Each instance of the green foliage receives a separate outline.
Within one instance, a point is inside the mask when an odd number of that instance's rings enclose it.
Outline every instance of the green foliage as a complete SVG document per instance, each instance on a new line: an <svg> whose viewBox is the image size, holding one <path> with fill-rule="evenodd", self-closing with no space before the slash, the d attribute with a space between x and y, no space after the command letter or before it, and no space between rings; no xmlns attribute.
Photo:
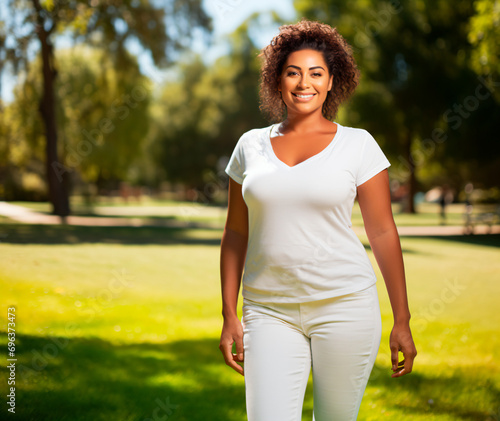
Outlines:
<svg viewBox="0 0 500 421"><path fill-rule="evenodd" d="M28 52L37 38L35 27L38 18L45 23L49 36L64 34L106 50L115 64L127 63L126 40L134 39L140 43L143 48L150 51L155 64L161 67L174 62L178 53L186 48L193 37L193 28L198 29L200 34L208 38L212 27L210 18L201 6L201 0L171 0L160 3L146 0L108 1L67 0L63 1L50 0L40 1L8 0L7 5L10 11L9 19L5 19L1 33L6 35L11 41L8 47L0 42L0 49L4 48L4 55L0 55L0 64L11 62L15 67L15 71L28 63ZM52 44L53 38L47 41Z"/></svg>
<svg viewBox="0 0 500 421"><path fill-rule="evenodd" d="M472 57L473 59L471 63L474 69L478 74L493 75L495 80L500 76L500 1L496 0L478 0L474 2L474 6L476 13L470 22L469 40L475 48ZM500 102L500 90L495 90L494 94Z"/></svg>
<svg viewBox="0 0 500 421"><path fill-rule="evenodd" d="M230 155L238 139L245 131L267 124L260 114L258 101L258 83L259 79L257 57L258 50L248 36L247 22L233 34L230 40L231 53L218 59L208 68L199 57L192 55L179 64L178 69L179 78L165 85L154 111L157 133L155 137L158 150L158 163L164 170L165 177L171 181L181 181L204 192L209 201L212 195L204 188L210 183L222 187L226 177L221 170L217 157Z"/></svg>
<svg viewBox="0 0 500 421"><path fill-rule="evenodd" d="M39 89L30 84L26 84L25 89L17 88L15 92L15 100L5 106L0 114L0 181L0 197L4 200L22 199L27 200L47 200L44 176L45 170L43 162L44 147L43 126L36 106L39 99Z"/></svg>
<svg viewBox="0 0 500 421"><path fill-rule="evenodd" d="M81 45L71 49L58 51L56 57L59 73L56 83L55 92L58 99L56 111L58 126L62 128L59 132L63 167L59 167L60 173L69 172L77 174L86 182L102 181L127 178L128 172L141 152L142 143L148 133L149 123L150 81L140 73L136 59L129 55L126 74L117 71L105 51L95 49ZM43 127L37 107L41 93L40 61L36 60L31 65L23 84L18 86L15 92L15 100L8 108L13 114L10 124L16 135L11 137L12 142L26 145L23 156L25 160L43 160Z"/></svg>
<svg viewBox="0 0 500 421"><path fill-rule="evenodd" d="M141 145L147 134L149 125L148 105L150 101L151 85L149 80L141 74L135 57L129 56L126 67L126 73L117 70L105 52L86 48L80 48L58 53L58 61L61 74L56 87L60 99L58 110L60 118L60 127L65 127L64 134L61 138L65 151L65 165L70 166L74 164L79 167L86 181L91 182L114 179L127 179L128 172L141 150Z"/></svg>
<svg viewBox="0 0 500 421"><path fill-rule="evenodd" d="M458 190L469 180L489 186L498 183L498 176L494 177L494 169L499 167L500 143L493 140L500 129L498 116L500 105L472 69L478 53L468 40L471 20L480 28L480 22L494 22L495 16L485 11L486 6L477 7L483 17L476 17L471 1L463 0L451 2L447 0L380 1L349 2L344 0L316 1L301 0L294 3L300 15L322 20L336 27L352 46L362 74L359 88L351 103L346 117L350 123L370 130L388 153L393 164L390 169L392 177L404 182L410 169L409 160L416 165L417 176L421 177L421 169L431 164L440 168L440 178L424 178L423 190L446 177ZM490 50L493 56L499 42L498 24L493 31L492 23L487 38L496 46Z"/></svg>
<svg viewBox="0 0 500 421"><path fill-rule="evenodd" d="M166 66L175 61L179 52L189 47L195 32L207 38L211 29L211 21L202 8L200 0L173 0L159 4L146 0L108 1L94 0L90 2L82 0L57 1L47 0L9 0L5 7L9 9L8 18L0 22L0 70L10 63L15 74L25 69L29 80L23 82L25 91L15 99L24 106L16 105L15 119L23 123L21 143L29 141L34 147L30 162L40 161L36 150L43 145L39 137L43 136L48 186L55 213L66 216L69 212L66 187L67 177L61 177L74 168L78 168L85 180L103 182L110 179L139 178L138 171L128 175L128 169L132 159L144 151L140 142L147 134L148 123L147 110L150 89L148 81L140 77L136 62L127 51L126 43L133 39L150 52L156 66ZM102 52L90 57L90 62L69 57L66 65L79 67L68 69L57 68L66 64L64 53L55 58L54 41L60 35L70 36L77 43L85 43ZM33 50L42 52L44 67L38 65L38 79L29 67ZM8 144L17 143L15 130L10 130L12 134ZM8 164L0 169L0 174L5 181L4 173L10 170ZM58 152L58 130L64 147ZM43 116L43 128L36 115L39 111ZM65 75L67 79L57 82L57 75ZM3 121L6 125L15 127L17 122ZM62 102L55 105L54 96Z"/></svg>

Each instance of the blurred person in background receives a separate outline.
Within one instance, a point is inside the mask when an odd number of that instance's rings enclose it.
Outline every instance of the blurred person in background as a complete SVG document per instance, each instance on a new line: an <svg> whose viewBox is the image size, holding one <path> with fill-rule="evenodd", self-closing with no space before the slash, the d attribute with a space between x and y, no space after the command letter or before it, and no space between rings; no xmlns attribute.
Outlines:
<svg viewBox="0 0 500 421"><path fill-rule="evenodd" d="M441 189L441 193L439 198L440 212L440 221L441 225L445 225L446 223L446 209L447 205L453 202L454 195L450 187L446 184L444 184Z"/></svg>

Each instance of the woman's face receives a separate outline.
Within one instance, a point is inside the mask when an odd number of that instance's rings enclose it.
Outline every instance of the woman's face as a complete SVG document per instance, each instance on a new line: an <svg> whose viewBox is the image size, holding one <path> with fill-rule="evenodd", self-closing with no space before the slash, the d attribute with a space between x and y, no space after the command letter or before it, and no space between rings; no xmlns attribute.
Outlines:
<svg viewBox="0 0 500 421"><path fill-rule="evenodd" d="M279 90L281 91L283 100L287 107L288 115L293 114L307 114L319 110L321 114L322 107L327 95L328 91L332 88L333 76L329 74L327 66L322 53L311 49L305 49L290 53L283 67L280 81Z"/></svg>

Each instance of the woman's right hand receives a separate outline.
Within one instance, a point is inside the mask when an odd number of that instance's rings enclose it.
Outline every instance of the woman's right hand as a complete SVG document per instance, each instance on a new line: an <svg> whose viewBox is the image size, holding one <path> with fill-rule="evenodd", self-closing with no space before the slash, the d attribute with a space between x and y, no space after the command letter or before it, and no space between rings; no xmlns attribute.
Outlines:
<svg viewBox="0 0 500 421"><path fill-rule="evenodd" d="M241 323L237 316L225 318L224 319L219 348L224 356L226 364L242 375L244 375L244 368L236 362L243 362L244 358L243 333L243 328ZM232 349L233 343L236 343L236 350L237 354L232 354Z"/></svg>

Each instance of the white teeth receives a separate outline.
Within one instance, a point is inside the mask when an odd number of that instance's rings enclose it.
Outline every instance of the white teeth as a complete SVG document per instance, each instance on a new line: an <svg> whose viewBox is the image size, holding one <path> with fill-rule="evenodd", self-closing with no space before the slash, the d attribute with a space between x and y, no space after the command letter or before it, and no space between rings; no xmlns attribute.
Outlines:
<svg viewBox="0 0 500 421"><path fill-rule="evenodd" d="M314 96L314 94L308 95L304 95L296 94L297 97L302 98L310 98Z"/></svg>

